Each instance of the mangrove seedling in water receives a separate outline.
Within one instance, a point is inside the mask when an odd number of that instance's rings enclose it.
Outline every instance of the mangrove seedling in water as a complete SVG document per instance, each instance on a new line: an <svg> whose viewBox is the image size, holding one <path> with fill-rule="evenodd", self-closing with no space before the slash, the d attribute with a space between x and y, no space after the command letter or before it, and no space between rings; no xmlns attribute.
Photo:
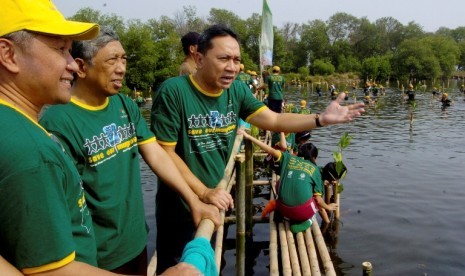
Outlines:
<svg viewBox="0 0 465 276"><path fill-rule="evenodd" d="M349 146L351 141L353 137L348 134L348 132L345 132L341 137L339 142L338 145L338 149L332 153L333 158L336 165L336 169L337 175L341 175L343 171L345 166L342 160L343 156L342 151ZM336 192L341 193L343 190L343 185L341 184L339 185L338 186L338 191ZM346 175L344 173L339 180L339 181L343 179Z"/></svg>

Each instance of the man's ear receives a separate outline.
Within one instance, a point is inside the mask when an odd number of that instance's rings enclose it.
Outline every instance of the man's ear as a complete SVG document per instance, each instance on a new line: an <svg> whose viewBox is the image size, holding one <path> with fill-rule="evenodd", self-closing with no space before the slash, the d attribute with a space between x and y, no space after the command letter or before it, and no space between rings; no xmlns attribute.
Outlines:
<svg viewBox="0 0 465 276"><path fill-rule="evenodd" d="M189 47L189 51L192 55L193 54L197 51L197 45L190 45Z"/></svg>
<svg viewBox="0 0 465 276"><path fill-rule="evenodd" d="M85 78L87 73L88 66L86 62L82 59L80 58L76 58L75 61L77 63L78 67L78 71L76 73L79 78Z"/></svg>
<svg viewBox="0 0 465 276"><path fill-rule="evenodd" d="M199 69L203 67L204 59L204 58L203 54L199 53L200 52L195 52L194 54L195 62L196 60L197 69Z"/></svg>
<svg viewBox="0 0 465 276"><path fill-rule="evenodd" d="M9 40L4 38L0 38L0 65L4 67L9 71L13 73L18 73L20 69L18 65L17 54L15 51L17 50L14 46L12 42Z"/></svg>

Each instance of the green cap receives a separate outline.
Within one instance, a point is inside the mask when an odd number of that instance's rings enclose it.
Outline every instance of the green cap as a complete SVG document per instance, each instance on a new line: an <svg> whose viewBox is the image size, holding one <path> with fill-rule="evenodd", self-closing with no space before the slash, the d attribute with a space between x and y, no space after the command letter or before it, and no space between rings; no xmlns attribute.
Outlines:
<svg viewBox="0 0 465 276"><path fill-rule="evenodd" d="M298 222L291 222L290 227L291 232L295 233L294 234L305 231L306 230L311 227L312 223L312 221L310 220L304 220L306 221Z"/></svg>

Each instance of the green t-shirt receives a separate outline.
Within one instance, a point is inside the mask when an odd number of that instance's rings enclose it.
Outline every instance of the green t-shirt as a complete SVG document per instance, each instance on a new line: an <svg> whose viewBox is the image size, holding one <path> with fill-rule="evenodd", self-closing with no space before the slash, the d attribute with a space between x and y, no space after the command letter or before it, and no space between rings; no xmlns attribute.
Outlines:
<svg viewBox="0 0 465 276"><path fill-rule="evenodd" d="M287 152L283 152L280 159L274 163L273 169L277 174L281 176L278 191L278 199L284 204L288 206L297 206L306 202L315 194L323 195L323 185L320 170L316 165L300 157L294 156Z"/></svg>
<svg viewBox="0 0 465 276"><path fill-rule="evenodd" d="M115 95L108 98L108 102L100 107L91 107L77 101L73 98L69 104L53 106L47 109L39 122L48 130L57 135L71 154L83 180L87 201L92 214L97 242L99 267L110 270L120 266L137 256L147 244L147 232L141 186L138 144L148 142L155 139L137 106L130 98L120 95Z"/></svg>
<svg viewBox="0 0 465 276"><path fill-rule="evenodd" d="M252 87L253 80L251 76L251 75L248 74L244 72L241 72L237 75L236 80L242 81L245 84L250 88Z"/></svg>
<svg viewBox="0 0 465 276"><path fill-rule="evenodd" d="M58 262L49 268L56 268L68 263L74 259L63 260L74 252L76 256L75 260L87 263L91 265L97 265L95 240L91 217L88 210L80 177L70 158L63 151L62 147L50 137L44 129L13 107L0 100L0 123L2 127L0 149L0 216L0 255L20 269L34 268Z"/></svg>
<svg viewBox="0 0 465 276"><path fill-rule="evenodd" d="M185 162L194 174L206 185L211 188L215 187L223 176L225 167L230 155L235 138L239 117L248 122L250 118L265 108L264 104L254 98L247 86L239 81L234 81L229 89L223 91L219 94L210 94L201 90L189 76L180 76L168 80L163 83L155 95L151 116L151 127L160 144L176 145L176 152Z"/></svg>
<svg viewBox="0 0 465 276"><path fill-rule="evenodd" d="M311 114L311 113L310 109L309 109L305 107L301 108L300 108L297 113L300 114Z"/></svg>
<svg viewBox="0 0 465 276"><path fill-rule="evenodd" d="M215 188L223 176L225 167L232 150L240 117L246 121L266 108L263 103L255 99L247 86L240 81L234 81L230 87L218 94L211 94L201 90L190 76L180 76L165 81L158 90L155 95L151 113L151 129L155 134L160 144L175 146L175 151L184 161L193 173L197 177L208 187ZM160 218L164 213L167 220L183 218L190 221L190 216L178 195L171 191L164 185L160 185L157 196L157 217Z"/></svg>
<svg viewBox="0 0 465 276"><path fill-rule="evenodd" d="M282 88L284 87L285 83L285 77L281 75L277 75L274 74L270 75L266 78L266 82L269 90L268 91L268 98L274 100L283 100L283 93Z"/></svg>
<svg viewBox="0 0 465 276"><path fill-rule="evenodd" d="M295 141L295 133L287 133L289 134L285 134L286 144L286 151L290 152L294 150L296 148ZM273 147L277 145L280 142L281 136L279 132L273 132L272 135L272 143ZM281 148L278 149L282 150Z"/></svg>

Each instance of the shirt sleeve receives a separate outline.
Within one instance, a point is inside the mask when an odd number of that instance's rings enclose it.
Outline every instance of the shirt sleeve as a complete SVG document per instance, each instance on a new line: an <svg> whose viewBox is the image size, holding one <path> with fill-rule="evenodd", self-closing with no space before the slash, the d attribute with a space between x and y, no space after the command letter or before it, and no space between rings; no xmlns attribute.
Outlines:
<svg viewBox="0 0 465 276"><path fill-rule="evenodd" d="M151 129L157 138L160 144L171 144L175 145L178 139L178 135L180 131L181 121L181 110L179 109L180 103L176 99L177 87L170 85L170 81L165 81L156 93L152 107L151 114Z"/></svg>

